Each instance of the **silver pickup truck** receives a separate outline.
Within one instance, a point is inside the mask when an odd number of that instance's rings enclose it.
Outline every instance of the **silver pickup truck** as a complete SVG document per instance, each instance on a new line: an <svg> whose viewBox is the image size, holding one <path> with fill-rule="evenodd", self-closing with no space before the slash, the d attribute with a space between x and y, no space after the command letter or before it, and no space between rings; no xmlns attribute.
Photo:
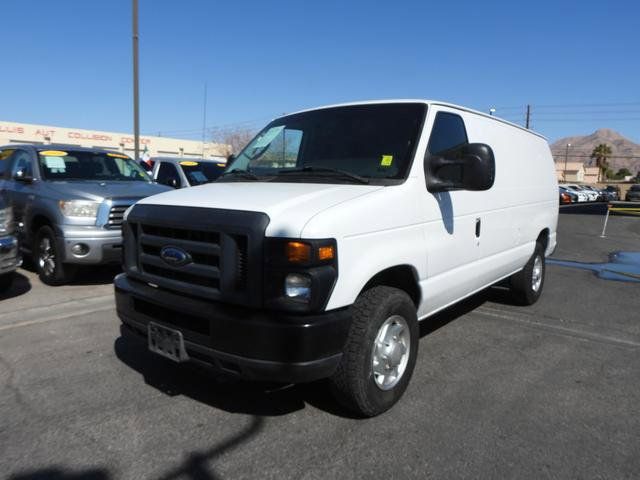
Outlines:
<svg viewBox="0 0 640 480"><path fill-rule="evenodd" d="M120 261L122 248L121 224L124 211L139 199L171 189L154 183L144 170L128 156L117 152L64 145L7 145L0 148L0 186L13 209L20 248L31 255L40 278L45 284L56 285L67 283L72 277L77 265L115 263Z"/></svg>

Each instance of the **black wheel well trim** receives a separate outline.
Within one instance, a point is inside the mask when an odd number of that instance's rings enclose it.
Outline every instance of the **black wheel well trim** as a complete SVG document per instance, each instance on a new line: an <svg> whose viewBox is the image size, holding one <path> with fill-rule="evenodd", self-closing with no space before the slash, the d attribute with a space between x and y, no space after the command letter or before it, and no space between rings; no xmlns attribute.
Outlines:
<svg viewBox="0 0 640 480"><path fill-rule="evenodd" d="M360 294L369 289L378 286L385 286L397 288L406 292L414 303L416 309L419 307L422 297L418 279L418 273L414 266L407 264L400 264L383 269L374 275L369 279L361 290Z"/></svg>
<svg viewBox="0 0 640 480"><path fill-rule="evenodd" d="M536 242L540 242L542 245L543 249L543 253L547 254L546 253L547 248L549 244L550 229L548 228L544 228L539 234L536 240Z"/></svg>

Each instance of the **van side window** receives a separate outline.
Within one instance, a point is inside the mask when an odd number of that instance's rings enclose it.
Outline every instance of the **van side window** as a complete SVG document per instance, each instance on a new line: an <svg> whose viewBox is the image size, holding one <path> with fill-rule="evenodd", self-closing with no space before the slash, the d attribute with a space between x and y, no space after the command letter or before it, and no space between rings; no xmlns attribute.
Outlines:
<svg viewBox="0 0 640 480"><path fill-rule="evenodd" d="M11 171L12 178L19 171L23 171L24 176L33 176L33 167L30 154L26 151L22 150L16 150L16 151L12 158L13 160L13 165Z"/></svg>
<svg viewBox="0 0 640 480"><path fill-rule="evenodd" d="M8 171L8 166L10 162L10 158L15 151L14 149L6 149L0 151L0 177L4 177Z"/></svg>
<svg viewBox="0 0 640 480"><path fill-rule="evenodd" d="M435 119L428 145L428 150L431 155L439 155L448 150L464 145L468 143L468 139L463 119L458 115L446 112L438 112Z"/></svg>
<svg viewBox="0 0 640 480"><path fill-rule="evenodd" d="M156 181L161 184L173 186L171 183L172 178L176 182L176 186L180 187L180 177L175 165L169 162L161 162L158 170L157 177Z"/></svg>

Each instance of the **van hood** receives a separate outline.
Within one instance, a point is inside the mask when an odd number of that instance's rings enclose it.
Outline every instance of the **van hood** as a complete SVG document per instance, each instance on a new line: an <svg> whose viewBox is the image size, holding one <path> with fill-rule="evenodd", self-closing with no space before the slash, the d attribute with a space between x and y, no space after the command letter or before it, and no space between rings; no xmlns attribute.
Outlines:
<svg viewBox="0 0 640 480"><path fill-rule="evenodd" d="M93 181L46 181L46 186L62 199L82 199L100 202L106 198L141 198L153 195L173 189L170 187L149 182L117 181L109 181L105 182Z"/></svg>
<svg viewBox="0 0 640 480"><path fill-rule="evenodd" d="M310 219L322 211L355 198L372 193L383 188L382 186L338 184L252 182L220 182L172 191L141 200L139 204L167 205L262 212L268 215L270 219L266 234L273 237L300 237L303 228Z"/></svg>

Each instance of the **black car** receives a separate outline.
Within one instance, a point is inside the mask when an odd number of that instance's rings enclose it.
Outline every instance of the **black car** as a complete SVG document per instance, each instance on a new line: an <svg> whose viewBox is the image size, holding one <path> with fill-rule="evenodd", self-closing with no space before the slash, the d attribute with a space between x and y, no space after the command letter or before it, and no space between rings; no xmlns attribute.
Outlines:
<svg viewBox="0 0 640 480"><path fill-rule="evenodd" d="M630 187L626 194L625 200L628 201L640 201L640 184L635 184Z"/></svg>
<svg viewBox="0 0 640 480"><path fill-rule="evenodd" d="M608 200L611 201L615 201L620 199L620 191L619 187L611 185L607 185L602 191L608 196Z"/></svg>

